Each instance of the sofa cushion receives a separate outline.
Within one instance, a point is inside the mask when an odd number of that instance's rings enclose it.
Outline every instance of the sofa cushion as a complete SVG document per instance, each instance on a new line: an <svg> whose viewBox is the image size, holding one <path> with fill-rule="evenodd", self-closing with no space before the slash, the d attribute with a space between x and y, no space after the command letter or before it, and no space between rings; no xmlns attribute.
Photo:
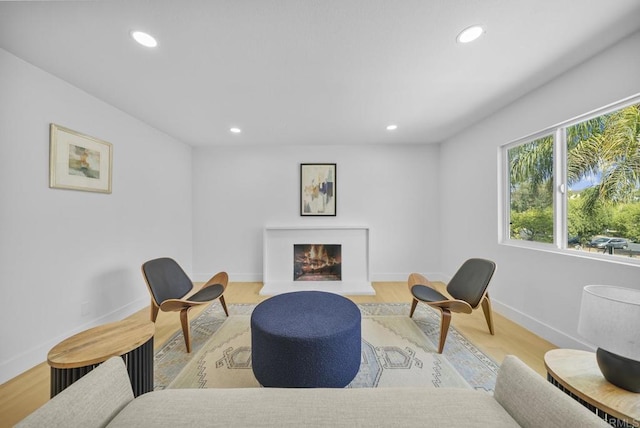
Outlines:
<svg viewBox="0 0 640 428"><path fill-rule="evenodd" d="M112 420L108 427L154 426L152 427L201 426L240 427L307 426L355 427L362 426L402 426L511 427L518 426L505 410L488 393L462 389L386 388L340 389L304 389L246 388L242 389L179 389L158 391L142 395L133 401Z"/></svg>
<svg viewBox="0 0 640 428"><path fill-rule="evenodd" d="M54 397L35 412L30 415L18 424L17 427L46 427L50 426L91 428L92 427L103 427L128 403L134 399L131 385L124 362L119 356L108 360L94 369Z"/></svg>
<svg viewBox="0 0 640 428"><path fill-rule="evenodd" d="M494 395L496 399L522 427L554 427L559 426L592 427L608 427L608 424L556 387L549 388L551 384L514 356L506 356L499 370Z"/></svg>

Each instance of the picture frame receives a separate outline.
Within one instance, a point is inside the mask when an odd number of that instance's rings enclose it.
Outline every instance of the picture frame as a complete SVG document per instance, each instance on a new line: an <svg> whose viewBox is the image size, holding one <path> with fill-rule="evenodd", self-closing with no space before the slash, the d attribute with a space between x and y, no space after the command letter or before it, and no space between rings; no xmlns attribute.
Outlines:
<svg viewBox="0 0 640 428"><path fill-rule="evenodd" d="M112 144L56 124L50 123L50 188L66 189L105 193L111 194L112 190L112 174L113 148Z"/></svg>
<svg viewBox="0 0 640 428"><path fill-rule="evenodd" d="M336 216L337 174L337 165L334 163L304 163L300 165L300 216Z"/></svg>

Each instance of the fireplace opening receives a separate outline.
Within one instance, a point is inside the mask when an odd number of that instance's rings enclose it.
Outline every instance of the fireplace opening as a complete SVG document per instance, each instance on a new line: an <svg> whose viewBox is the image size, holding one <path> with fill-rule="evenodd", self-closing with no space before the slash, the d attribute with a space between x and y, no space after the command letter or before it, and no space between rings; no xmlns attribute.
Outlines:
<svg viewBox="0 0 640 428"><path fill-rule="evenodd" d="M294 281L342 281L341 258L341 244L294 244L294 267L293 271Z"/></svg>

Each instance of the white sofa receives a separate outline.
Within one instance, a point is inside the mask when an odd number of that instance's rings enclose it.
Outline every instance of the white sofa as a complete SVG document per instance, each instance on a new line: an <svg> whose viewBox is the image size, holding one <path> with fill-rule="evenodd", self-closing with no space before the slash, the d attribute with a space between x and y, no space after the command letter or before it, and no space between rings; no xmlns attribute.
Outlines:
<svg viewBox="0 0 640 428"><path fill-rule="evenodd" d="M274 388L210 389L175 389L150 392L134 399L124 363L121 358L111 358L59 394L18 424L19 427L175 427L180 426L201 427L292 427L311 426L344 427L429 426L518 427L608 427L606 423L548 382L514 356L508 356L500 366L494 394L465 389L429 388L282 389Z"/></svg>

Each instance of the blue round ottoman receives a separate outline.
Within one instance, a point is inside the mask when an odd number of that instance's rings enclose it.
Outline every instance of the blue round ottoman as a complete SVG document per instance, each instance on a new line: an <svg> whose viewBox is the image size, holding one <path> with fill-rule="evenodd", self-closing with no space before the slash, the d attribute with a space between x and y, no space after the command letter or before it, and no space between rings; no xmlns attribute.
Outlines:
<svg viewBox="0 0 640 428"><path fill-rule="evenodd" d="M303 291L277 295L258 304L251 315L252 367L256 378L263 387L314 387L337 388L346 387L353 379L359 370L361 358L361 315L357 305L348 299L336 294L316 291Z"/></svg>

